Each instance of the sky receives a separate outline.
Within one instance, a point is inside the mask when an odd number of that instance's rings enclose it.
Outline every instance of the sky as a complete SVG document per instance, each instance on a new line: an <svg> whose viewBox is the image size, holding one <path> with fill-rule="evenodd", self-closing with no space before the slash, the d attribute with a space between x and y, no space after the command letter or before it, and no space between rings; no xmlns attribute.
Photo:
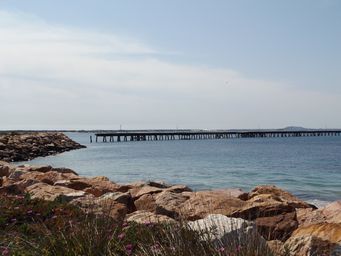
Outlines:
<svg viewBox="0 0 341 256"><path fill-rule="evenodd" d="M288 126L302 126L312 128L341 128L341 0L290 0L286 1L258 0L186 0L134 0L119 1L99 0L29 0L0 0L0 130L15 129L120 129L158 129L193 128L204 129L263 128L280 128Z"/></svg>

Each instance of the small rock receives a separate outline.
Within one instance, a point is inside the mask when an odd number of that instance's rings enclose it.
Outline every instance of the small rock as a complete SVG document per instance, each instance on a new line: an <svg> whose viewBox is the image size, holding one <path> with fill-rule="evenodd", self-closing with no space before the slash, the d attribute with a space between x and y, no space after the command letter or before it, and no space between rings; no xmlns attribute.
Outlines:
<svg viewBox="0 0 341 256"><path fill-rule="evenodd" d="M0 143L0 150L6 149L6 144L5 144L1 142Z"/></svg>
<svg viewBox="0 0 341 256"><path fill-rule="evenodd" d="M165 183L167 182L162 181L148 181L146 184L149 186L160 188L167 188L170 186Z"/></svg>
<svg viewBox="0 0 341 256"><path fill-rule="evenodd" d="M10 175L13 171L14 170L16 169L16 166L3 161L0 161L0 177L5 177L3 176L7 177L10 176Z"/></svg>
<svg viewBox="0 0 341 256"><path fill-rule="evenodd" d="M28 172L27 171L19 169L18 167L17 169L13 170L9 176L9 178L13 180L18 181L23 178L21 177Z"/></svg>
<svg viewBox="0 0 341 256"><path fill-rule="evenodd" d="M69 201L68 202L77 198L80 198L85 196L87 194L83 191L77 191L73 192L65 194L62 194L58 197L65 201Z"/></svg>
<svg viewBox="0 0 341 256"><path fill-rule="evenodd" d="M165 191L175 193L190 192L192 192L192 190L188 187L184 185L175 185L171 186L165 189Z"/></svg>
<svg viewBox="0 0 341 256"><path fill-rule="evenodd" d="M59 173L70 174L75 174L73 175L78 176L78 174L74 171L72 169L66 168L54 168L51 170Z"/></svg>
<svg viewBox="0 0 341 256"><path fill-rule="evenodd" d="M30 166L29 170L27 171L32 171L45 173L51 171L53 169L52 166L46 165L48 166Z"/></svg>

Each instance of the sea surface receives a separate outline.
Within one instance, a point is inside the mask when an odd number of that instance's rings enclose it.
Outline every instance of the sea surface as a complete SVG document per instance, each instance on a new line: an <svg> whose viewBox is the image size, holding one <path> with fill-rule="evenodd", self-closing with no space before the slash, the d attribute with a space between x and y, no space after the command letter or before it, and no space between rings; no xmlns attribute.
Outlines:
<svg viewBox="0 0 341 256"><path fill-rule="evenodd" d="M195 190L226 188L240 188L247 191L260 184L274 184L291 192L300 198L316 204L323 204L327 202L341 199L341 137L303 137L281 138L250 138L213 140L159 141L99 143L89 143L89 133L66 133L75 141L87 146L87 148L63 153L58 155L35 159L29 162L22 162L33 164L47 164L57 167L68 167L73 169L81 175L90 176L104 175L116 182L125 183L141 180L160 180L173 184L185 184Z"/></svg>

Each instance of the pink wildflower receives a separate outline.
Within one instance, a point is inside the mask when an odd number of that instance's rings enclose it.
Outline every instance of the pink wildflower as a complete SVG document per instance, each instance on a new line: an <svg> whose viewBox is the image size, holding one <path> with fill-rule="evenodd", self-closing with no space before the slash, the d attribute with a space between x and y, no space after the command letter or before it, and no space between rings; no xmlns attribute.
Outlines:
<svg viewBox="0 0 341 256"><path fill-rule="evenodd" d="M131 255L132 254L133 246L132 244L127 244L125 247L126 253L127 255Z"/></svg>
<svg viewBox="0 0 341 256"><path fill-rule="evenodd" d="M125 233L121 233L118 235L118 239L121 240L125 237Z"/></svg>
<svg viewBox="0 0 341 256"><path fill-rule="evenodd" d="M3 247L1 252L1 256L9 256L10 255L10 251L8 247Z"/></svg>
<svg viewBox="0 0 341 256"><path fill-rule="evenodd" d="M144 225L148 227L153 226L153 223L149 221L147 221L143 224L146 224Z"/></svg>
<svg viewBox="0 0 341 256"><path fill-rule="evenodd" d="M159 244L157 243L153 245L149 248L155 253L160 253L161 250L159 249L161 249Z"/></svg>

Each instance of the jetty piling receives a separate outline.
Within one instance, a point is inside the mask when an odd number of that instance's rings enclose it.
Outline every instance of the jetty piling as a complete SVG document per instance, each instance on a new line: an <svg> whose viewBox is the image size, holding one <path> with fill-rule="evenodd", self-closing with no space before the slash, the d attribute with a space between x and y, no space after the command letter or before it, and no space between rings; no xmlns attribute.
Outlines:
<svg viewBox="0 0 341 256"><path fill-rule="evenodd" d="M182 140L194 140L217 139L253 138L267 138L290 137L305 137L328 136L341 136L341 130L302 130L294 131L272 130L243 130L239 131L221 130L178 130L156 131L152 130L146 131L126 131L118 130L120 131L115 131L103 133L95 133L95 141L98 142L98 138L102 138L102 142L122 142L155 141ZM92 136L90 136L90 142L92 142Z"/></svg>

